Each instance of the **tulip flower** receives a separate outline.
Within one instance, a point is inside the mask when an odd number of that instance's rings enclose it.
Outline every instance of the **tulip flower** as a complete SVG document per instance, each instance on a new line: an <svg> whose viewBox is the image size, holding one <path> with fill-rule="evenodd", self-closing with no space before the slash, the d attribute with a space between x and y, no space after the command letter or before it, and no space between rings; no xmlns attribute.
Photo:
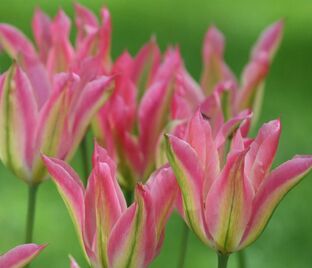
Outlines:
<svg viewBox="0 0 312 268"><path fill-rule="evenodd" d="M176 183L170 167L164 167L153 174L146 185L137 184L135 191L135 202L127 208L126 202L116 178L116 167L106 150L96 145L93 157L93 168L85 190L77 174L64 162L55 158L43 157L44 161L51 176L71 215L88 262L94 267L146 267L156 257L160 250L163 241L165 225L175 201L177 190ZM72 267L78 267L73 258L71 262Z"/></svg>
<svg viewBox="0 0 312 268"><path fill-rule="evenodd" d="M71 23L66 14L61 9L57 14L53 20L38 8L35 12L32 25L37 49L27 37L15 27L4 23L0 24L0 47L23 68L29 78L34 89L39 106L43 104L51 89L48 82L56 73L63 72L73 72L93 78L98 74L108 74L110 67L110 54L111 24L110 15L107 9L103 8L101 11L102 22L100 26L96 17L89 9L75 3L76 16L75 18L77 29L76 47L72 45L69 39ZM84 68L87 63L88 68Z"/></svg>
<svg viewBox="0 0 312 268"><path fill-rule="evenodd" d="M224 165L221 161L223 157L220 153L220 147L224 145L226 139L223 134L219 133L214 138L209 121L203 117L198 110L188 124L184 140L172 135L167 135L167 153L169 161L173 169L182 194L183 205L182 214L187 224L202 241L220 254L220 261L225 261L230 254L243 249L255 241L262 232L276 207L285 194L299 182L310 170L312 166L312 156L297 156L270 171L278 145L281 129L279 120L268 122L261 127L255 139L250 139L243 136L241 128L237 130L233 138Z"/></svg>
<svg viewBox="0 0 312 268"><path fill-rule="evenodd" d="M180 96L176 105L182 108L176 108L179 112L176 117L185 117L185 113L188 109L191 116L200 103L204 101L206 97L210 97L214 94L219 94L222 100L222 107L226 112L227 119L231 118L243 110L248 109L252 110L254 114L252 122L256 121L260 111L265 79L268 73L270 65L282 39L283 21L278 21L266 29L262 34L252 50L250 61L246 66L243 71L240 84L223 59L224 49L224 37L220 31L214 26L210 27L205 37L203 48L203 68L200 86L196 83L183 67L179 72L176 85ZM219 87L225 87L221 93Z"/></svg>
<svg viewBox="0 0 312 268"><path fill-rule="evenodd" d="M1 76L0 81L0 125L3 130L0 135L0 157L5 166L12 170L16 176L22 179L30 185L35 185L39 183L47 176L40 155L41 152L67 160L71 157L77 147L85 132L87 127L93 116L103 103L107 97L109 92L109 86L112 81L111 77L102 76L90 82L86 83L77 75L73 73L62 73L56 76L51 86L52 92L44 102L41 109L35 97L35 93L26 73L17 65L13 65L8 72Z"/></svg>
<svg viewBox="0 0 312 268"><path fill-rule="evenodd" d="M174 92L173 84L176 71L180 65L180 59L179 52L175 49L169 49L165 55L162 62L160 52L153 38L147 45L143 47L136 57L132 58L127 52L123 53L116 61L112 69L112 73L116 74L116 80L114 92L108 101L100 111L96 118L94 125L95 134L99 143L107 148L110 155L114 158L118 165L118 170L120 174L120 182L124 189L132 192L138 180L144 182L155 169L155 161L157 153L157 148L164 131L171 119L170 112Z"/></svg>
<svg viewBox="0 0 312 268"><path fill-rule="evenodd" d="M0 267L5 268L21 268L28 264L29 263L45 248L45 245L28 244L24 244L16 247L12 249L6 253L0 256Z"/></svg>

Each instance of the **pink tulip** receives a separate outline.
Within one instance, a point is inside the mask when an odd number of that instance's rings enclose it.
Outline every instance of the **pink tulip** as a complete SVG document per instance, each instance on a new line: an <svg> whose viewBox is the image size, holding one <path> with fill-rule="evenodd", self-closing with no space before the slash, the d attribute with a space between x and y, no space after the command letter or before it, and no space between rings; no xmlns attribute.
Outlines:
<svg viewBox="0 0 312 268"><path fill-rule="evenodd" d="M92 118L97 111L107 98L109 91L109 87L112 81L112 77L101 76L87 83L75 73L61 73L55 76L51 85L52 91L43 102L41 106L36 97L36 93L26 73L18 65L13 65L10 70L0 77L0 125L2 129L0 136L0 157L3 163L19 177L31 185L39 183L47 176L40 155L41 152L63 159L68 160L75 151L87 128Z"/></svg>
<svg viewBox="0 0 312 268"><path fill-rule="evenodd" d="M183 139L169 134L167 138L167 154L181 190L183 203L182 215L188 225L202 241L222 254L226 255L242 249L255 241L264 229L274 210L280 201L290 189L294 187L310 170L312 166L312 156L297 156L270 171L278 145L281 129L279 120L275 120L265 124L261 127L255 139L244 138L245 130L241 127L236 131L231 143L229 152L226 157L225 163L223 165L224 151L219 149L231 139L228 132L221 131L214 138L209 121L198 111L189 122Z"/></svg>
<svg viewBox="0 0 312 268"><path fill-rule="evenodd" d="M155 169L155 161L157 153L157 148L163 135L164 130L170 121L171 117L170 113L174 92L173 84L176 72L180 65L180 56L177 49L169 49L161 60L160 50L153 38L149 43L142 48L136 57L132 58L128 52L123 53L116 61L112 69L112 73L116 74L116 82L114 92L109 100L100 111L95 121L94 128L98 142L106 147L110 155L116 160L121 177L120 181L124 188L132 190L138 180L144 182Z"/></svg>
<svg viewBox="0 0 312 268"><path fill-rule="evenodd" d="M135 192L135 202L127 208L126 202L116 178L116 166L105 150L96 145L93 157L93 168L85 190L77 174L63 161L53 158L43 157L46 166L67 206L76 228L79 238L88 261L94 267L146 267L158 255L164 236L165 224L171 212L175 200L177 189L171 168L165 167L154 173L146 185L137 184ZM71 266L76 267L73 259Z"/></svg>
<svg viewBox="0 0 312 268"><path fill-rule="evenodd" d="M203 61L204 63L200 86L192 79L185 69L180 70L176 85L181 90L178 90L181 99L176 104L176 110L179 111L175 118L182 118L180 109L185 112L189 110L187 115L191 115L195 111L199 104L203 102L206 97L210 97L214 94L220 95L223 111L227 110L225 117L230 118L245 109L250 109L254 112L253 121L256 121L260 110L264 86L264 81L268 73L269 68L275 54L282 38L283 26L283 21L278 21L264 31L252 50L249 63L244 68L240 84L224 61L223 55L224 53L224 38L221 32L214 26L210 27L205 37L203 49ZM220 87L225 89L220 93ZM183 96L189 96L184 99Z"/></svg>
<svg viewBox="0 0 312 268"><path fill-rule="evenodd" d="M45 245L28 244L24 244L16 247L12 249L6 253L0 256L0 267L3 268L21 268L23 267L29 263L45 248Z"/></svg>
<svg viewBox="0 0 312 268"><path fill-rule="evenodd" d="M111 25L110 14L106 8L101 9L101 15L102 23L99 25L96 17L87 8L75 3L77 32L76 47L72 45L69 39L71 24L70 20L61 9L52 20L38 8L36 11L32 22L34 37L38 51L25 35L13 26L5 24L0 24L0 47L19 64L28 75L35 92L38 93L38 100L40 107L51 90L48 84L48 80L53 78L56 73L63 72L75 72L82 76L86 72L93 77L98 74L107 74L110 70L110 57ZM84 67L87 63L89 68Z"/></svg>
<svg viewBox="0 0 312 268"><path fill-rule="evenodd" d="M0 157L4 164L18 176L30 184L38 184L46 175L41 159L40 152L66 160L70 159L84 135L88 126L95 114L107 99L113 78L104 74L110 73L110 52L111 30L110 14L106 8L101 10L102 23L98 24L97 18L88 9L75 3L77 32L76 48L71 44L69 38L71 21L61 9L53 20L37 8L32 23L36 46L21 32L13 26L5 24L0 24L0 48L16 61L12 68L0 77L0 124L3 129L0 135Z"/></svg>

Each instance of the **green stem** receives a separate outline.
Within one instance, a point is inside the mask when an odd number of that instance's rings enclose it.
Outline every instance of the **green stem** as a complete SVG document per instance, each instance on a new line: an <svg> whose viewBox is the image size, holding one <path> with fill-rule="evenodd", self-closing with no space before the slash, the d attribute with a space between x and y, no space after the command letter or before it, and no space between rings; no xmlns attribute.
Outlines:
<svg viewBox="0 0 312 268"><path fill-rule="evenodd" d="M238 267L240 268L244 268L248 267L246 265L246 256L244 251L242 250L237 253L238 259Z"/></svg>
<svg viewBox="0 0 312 268"><path fill-rule="evenodd" d="M87 136L85 135L82 140L80 145L81 157L82 164L83 168L83 171L84 183L87 184L87 182L90 170L89 163L88 151Z"/></svg>
<svg viewBox="0 0 312 268"><path fill-rule="evenodd" d="M26 231L26 240L25 238L26 243L32 243L34 225L35 211L36 206L36 202L37 190L39 185L37 184L35 185L30 185L28 191L28 208L27 212Z"/></svg>
<svg viewBox="0 0 312 268"><path fill-rule="evenodd" d="M227 266L229 255L225 255L220 253L218 253L218 268L226 268Z"/></svg>
<svg viewBox="0 0 312 268"><path fill-rule="evenodd" d="M182 236L180 250L178 262L178 264L177 268L183 268L185 264L186 255L187 253L188 241L189 233L189 229L186 223L184 221L183 223Z"/></svg>

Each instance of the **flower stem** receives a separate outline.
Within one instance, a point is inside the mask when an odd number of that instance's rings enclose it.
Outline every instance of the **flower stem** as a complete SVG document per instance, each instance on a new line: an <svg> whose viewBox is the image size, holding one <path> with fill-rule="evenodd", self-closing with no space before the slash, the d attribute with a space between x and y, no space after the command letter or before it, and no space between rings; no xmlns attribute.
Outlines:
<svg viewBox="0 0 312 268"><path fill-rule="evenodd" d="M179 257L177 268L183 268L185 264L185 262L187 251L188 243L189 229L186 223L184 222L183 221L183 225L182 234L181 243Z"/></svg>
<svg viewBox="0 0 312 268"><path fill-rule="evenodd" d="M32 243L34 225L35 213L36 204L36 200L37 190L39 185L37 184L35 185L29 185L28 194L28 207L27 211L26 230L26 237L25 242L27 243Z"/></svg>
<svg viewBox="0 0 312 268"><path fill-rule="evenodd" d="M225 255L225 254L218 253L218 268L226 268L227 266L229 255Z"/></svg>
<svg viewBox="0 0 312 268"><path fill-rule="evenodd" d="M244 251L240 250L242 251L240 251L237 253L238 259L238 267L241 268L246 268L246 259L245 255L246 256Z"/></svg>
<svg viewBox="0 0 312 268"><path fill-rule="evenodd" d="M82 164L83 168L83 175L85 186L87 183L87 182L90 170L89 163L88 151L87 136L85 135L82 140L80 145L81 157Z"/></svg>

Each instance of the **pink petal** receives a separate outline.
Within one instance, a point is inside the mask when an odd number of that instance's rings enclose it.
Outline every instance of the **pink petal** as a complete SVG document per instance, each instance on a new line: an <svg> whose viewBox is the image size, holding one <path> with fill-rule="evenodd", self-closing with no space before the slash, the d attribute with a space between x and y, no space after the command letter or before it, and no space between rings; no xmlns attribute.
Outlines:
<svg viewBox="0 0 312 268"><path fill-rule="evenodd" d="M72 74L60 74L55 81L55 85L53 93L41 109L35 136L36 144L35 151L43 153L63 159L65 158L71 145L71 138L69 138L69 111L72 104L73 89L73 85L79 81L79 77ZM45 175L45 171L42 165L41 159L38 155L36 161L33 165L33 172L35 180L41 180Z"/></svg>
<svg viewBox="0 0 312 268"><path fill-rule="evenodd" d="M204 220L203 211L203 206L204 202L203 197L204 175L204 171L196 152L188 143L174 136L168 135L167 138L167 156L170 164L173 170L182 193L183 202L186 220L191 229L193 230L202 241L209 243L207 240Z"/></svg>
<svg viewBox="0 0 312 268"><path fill-rule="evenodd" d="M93 13L92 11L91 11L81 4L75 3L74 5L75 9L76 17L75 15L75 20L77 28L77 38L76 43L77 47L79 47L86 36L96 31L98 27L98 21L96 17Z"/></svg>
<svg viewBox="0 0 312 268"><path fill-rule="evenodd" d="M0 155L3 162L6 165L19 177L25 180L29 183L32 183L31 172L32 163L34 156L34 128L37 123L38 108L34 98L31 85L25 73L17 66L12 66L8 72L2 77L0 103L1 110L0 117L1 126L3 130L0 135L1 136L0 140L1 146Z"/></svg>
<svg viewBox="0 0 312 268"><path fill-rule="evenodd" d="M84 188L82 183L77 173L67 164L63 161L45 156L42 156L45 165L54 182L55 183L60 194L63 199L75 226L79 239L83 249L85 250L84 235L85 204L84 201Z"/></svg>
<svg viewBox="0 0 312 268"><path fill-rule="evenodd" d="M52 44L51 27L51 21L49 17L38 8L35 10L35 14L33 18L32 25L35 40L39 49L40 54L40 58L45 64L47 61L48 54Z"/></svg>
<svg viewBox="0 0 312 268"><path fill-rule="evenodd" d="M176 71L180 64L180 57L178 51L169 51L165 61L159 69L154 80L156 81L148 90L142 99L139 109L139 128L141 149L144 155L146 171L145 178L149 175L151 167L154 161L155 157L156 148L162 133L169 119L170 106L172 101L173 93L173 88L172 83ZM151 122L153 122L153 127L151 127Z"/></svg>
<svg viewBox="0 0 312 268"><path fill-rule="evenodd" d="M153 202L153 206L155 211L155 215L157 235L157 239L159 240L165 228L167 220L171 214L173 207L175 201L178 193L178 186L173 172L170 167L164 166L153 173L149 179L148 179L146 187L149 191L151 195Z"/></svg>
<svg viewBox="0 0 312 268"><path fill-rule="evenodd" d="M12 58L17 59L20 54L24 55L24 54L30 57L36 58L37 56L36 52L32 44L24 34L14 27L10 25L6 24L0 24L0 44L1 46Z"/></svg>
<svg viewBox="0 0 312 268"><path fill-rule="evenodd" d="M70 260L70 268L80 268L80 267L76 261L72 256L69 256Z"/></svg>
<svg viewBox="0 0 312 268"><path fill-rule="evenodd" d="M250 63L246 66L243 72L241 89L239 91L236 97L236 112L242 111L242 110L247 108L252 109L258 114L260 109L260 105L262 100L263 88L263 83L269 69L269 59L267 53L260 53L255 56Z"/></svg>
<svg viewBox="0 0 312 268"><path fill-rule="evenodd" d="M282 38L284 25L284 22L285 21L281 20L276 22L270 26L262 33L253 49L252 53L252 57L256 57L256 55L260 53L265 52L269 54L269 58L272 60L278 48Z"/></svg>
<svg viewBox="0 0 312 268"><path fill-rule="evenodd" d="M182 119L187 118L192 115L200 103L204 101L204 96L202 91L200 87L197 83L191 76L183 66L178 71L176 76L175 87L175 101L176 101L175 105L172 109L173 119Z"/></svg>
<svg viewBox="0 0 312 268"><path fill-rule="evenodd" d="M158 68L160 64L161 53L154 38L152 40L143 47L139 52L135 58L133 67L132 72L132 78L137 86L138 90L138 99L139 101L151 84Z"/></svg>
<svg viewBox="0 0 312 268"><path fill-rule="evenodd" d="M88 83L79 95L71 114L73 118L72 123L71 137L72 141L71 149L68 153L67 158L69 159L75 151L79 144L85 133L87 128L91 122L96 113L107 99L111 92L111 88L114 77L102 76Z"/></svg>
<svg viewBox="0 0 312 268"><path fill-rule="evenodd" d="M209 96L201 103L200 108L202 115L208 120L210 124L212 129L213 135L215 137L223 125L224 123L224 118L221 106L220 98L216 92L214 92Z"/></svg>
<svg viewBox="0 0 312 268"><path fill-rule="evenodd" d="M109 263L111 267L132 267L143 268L148 267L148 265L152 260L155 254L156 246L156 230L154 214L154 209L151 197L149 191L145 190L143 186L138 185L136 192L136 202L127 209L116 224L109 238L108 253Z"/></svg>
<svg viewBox="0 0 312 268"><path fill-rule="evenodd" d="M208 192L211 185L218 175L220 170L219 157L218 151L212 135L212 131L209 122L205 119L203 117L199 109L197 111L190 121L189 121L186 133L186 141L190 144L197 154L198 160L202 166L202 170L204 170L204 174L203 196L205 197Z"/></svg>
<svg viewBox="0 0 312 268"><path fill-rule="evenodd" d="M223 170L219 177L211 187L206 200L205 207L205 215L208 229L215 243L215 248L223 253L230 253L235 251L242 237L250 216L252 207L252 198L253 193L251 185L244 175L244 159L246 151L233 154L229 157Z"/></svg>
<svg viewBox="0 0 312 268"><path fill-rule="evenodd" d="M271 174L266 178L260 187L253 201L252 214L249 220L247 227L240 243L240 248L244 248L254 241L262 232L277 206L282 199L312 168L312 156L298 156L284 163L271 172Z"/></svg>
<svg viewBox="0 0 312 268"><path fill-rule="evenodd" d="M22 66L24 70L27 74L33 87L34 94L36 98L39 108L43 105L48 96L50 91L50 87L46 71L43 66L39 59L37 54L31 42L20 31L13 27L9 25L4 24L0 24L0 44L7 53Z"/></svg>
<svg viewBox="0 0 312 268"><path fill-rule="evenodd" d="M257 136L255 140L251 143L249 151L246 156L246 174L249 179L253 185L256 192L261 183L268 173L271 167L278 145L281 129L279 120L275 120L263 125L259 131Z"/></svg>
<svg viewBox="0 0 312 268"><path fill-rule="evenodd" d="M240 125L241 123L242 125L244 121L248 121L252 117L252 113L248 110L245 110L240 113L229 120L222 126L217 134L215 141L217 148L219 148L224 145L224 144L228 138L228 137L232 135Z"/></svg>
<svg viewBox="0 0 312 268"><path fill-rule="evenodd" d="M90 209L95 211L94 212L96 228L96 251L99 255L98 259L102 261L104 266L107 265L107 250L108 238L110 234L112 229L123 213L126 209L126 205L125 198L121 199L122 192L119 186L115 177L112 177L111 171L109 165L104 162L99 162L99 160L93 170L92 174L89 180L89 184L94 184L93 192L94 196L89 196L94 199L93 203L96 207ZM89 216L93 216L90 213ZM91 229L93 227L90 225Z"/></svg>
<svg viewBox="0 0 312 268"><path fill-rule="evenodd" d="M235 82L234 76L224 62L223 58L224 48L224 38L222 34L216 27L213 26L208 29L208 31L206 34L204 43L203 52L204 67L201 79L201 84L206 96L210 94L217 83L225 80L230 80Z"/></svg>
<svg viewBox="0 0 312 268"><path fill-rule="evenodd" d="M60 9L57 15L51 24L52 47L48 55L47 68L51 77L55 73L66 71L70 71L70 65L73 59L74 55L74 51L69 39L70 29L71 24L69 19L65 13Z"/></svg>
<svg viewBox="0 0 312 268"><path fill-rule="evenodd" d="M23 267L32 261L46 246L44 245L29 244L26 244L15 247L6 253L0 256L0 267L7 268L16 268Z"/></svg>

